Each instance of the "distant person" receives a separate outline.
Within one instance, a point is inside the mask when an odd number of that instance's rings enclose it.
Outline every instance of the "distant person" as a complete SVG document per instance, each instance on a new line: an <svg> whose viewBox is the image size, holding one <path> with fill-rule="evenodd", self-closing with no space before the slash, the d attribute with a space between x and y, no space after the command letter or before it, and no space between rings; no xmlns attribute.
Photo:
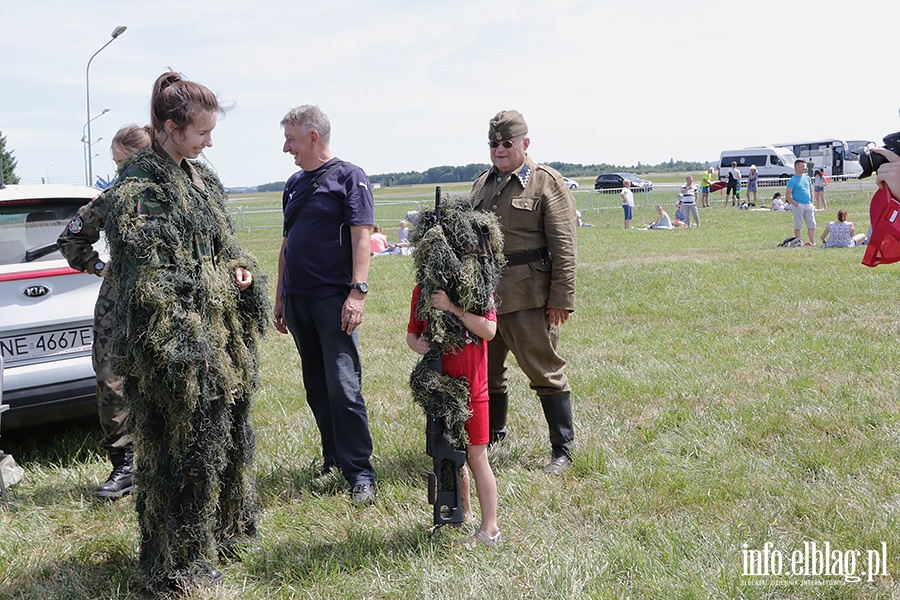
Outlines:
<svg viewBox="0 0 900 600"><path fill-rule="evenodd" d="M696 227L700 227L699 215L696 204L696 186L693 182L693 177L687 174L685 183L681 188L681 205L685 215L684 219L689 228L691 225L691 217L693 216Z"/></svg>
<svg viewBox="0 0 900 600"><path fill-rule="evenodd" d="M709 200L709 195L713 183L715 179L713 168L709 167L702 177L701 184L701 195L702 207L710 207Z"/></svg>
<svg viewBox="0 0 900 600"><path fill-rule="evenodd" d="M838 220L830 223L826 226L821 236L821 242L827 247L854 247L863 245L867 235L862 233L857 234L853 223L847 220L847 211L841 208L837 215Z"/></svg>
<svg viewBox="0 0 900 600"><path fill-rule="evenodd" d="M593 227L594 225L590 223L585 222L583 219L582 214L580 210L576 210L576 227Z"/></svg>
<svg viewBox="0 0 900 600"><path fill-rule="evenodd" d="M301 358L303 382L307 400L319 430L323 457L318 479L342 476L350 486L350 501L357 505L372 505L375 501L375 472L371 460L373 449L366 406L362 391L362 372L357 329L363 321L370 261L370 231L374 223L374 201L365 172L359 167L333 156L330 149L331 124L327 116L316 106L304 105L290 110L281 121L284 132L283 152L290 154L299 170L286 181L283 240L279 260L273 324L279 332L292 335Z"/></svg>
<svg viewBox="0 0 900 600"><path fill-rule="evenodd" d="M565 370L566 362L557 351L561 328L575 309L577 238L575 200L558 171L531 160L527 153L530 143L526 122L518 110L500 111L490 120L488 134L492 167L478 178L472 188L471 201L474 208L493 213L498 217L504 237L503 251L507 261L497 288L497 336L489 343L488 374L491 431L491 441L495 443L505 439L508 408L507 358L510 350L539 398L548 427L552 454L546 472L559 476L571 466L575 436L570 387Z"/></svg>
<svg viewBox="0 0 900 600"><path fill-rule="evenodd" d="M759 174L756 166L751 164L748 176L747 193L747 201L749 206L756 206L758 202L757 190L758 186ZM751 198L751 193L752 195L752 201Z"/></svg>
<svg viewBox="0 0 900 600"><path fill-rule="evenodd" d="M737 161L732 161L731 167L727 172L728 179L726 189L726 206L730 197L732 206L736 206L740 199L740 191L741 173L737 166Z"/></svg>
<svg viewBox="0 0 900 600"><path fill-rule="evenodd" d="M409 223L405 220L400 220L398 228L398 244L409 244Z"/></svg>
<svg viewBox="0 0 900 600"><path fill-rule="evenodd" d="M807 162L801 158L794 162L795 175L790 178L786 187L786 201L792 208L794 219L794 237L800 238L802 225L806 223L810 245L815 245L815 235L816 223L812 201L811 182L810 178L806 171Z"/></svg>
<svg viewBox="0 0 900 600"><path fill-rule="evenodd" d="M769 207L772 211L786 211L788 207L784 201L781 193L777 191L774 195Z"/></svg>
<svg viewBox="0 0 900 600"><path fill-rule="evenodd" d="M824 170L816 169L814 175L813 186L815 209L818 210L827 210L827 202L825 196L825 189L828 183Z"/></svg>
<svg viewBox="0 0 900 600"><path fill-rule="evenodd" d="M102 194L93 201L80 208L56 242L72 268L103 278L95 307L93 329L92 361L96 379L96 399L103 436L100 443L108 454L113 468L106 481L93 492L95 497L115 500L132 491L134 474L132 440L125 427L128 411L122 392L122 379L113 373L111 362L112 343L116 326L113 310L118 295L116 286L106 276L106 265L92 245L100 239L109 209L110 195ZM117 178L121 175L125 160L136 151L149 147L151 143L150 126L127 125L118 130L111 142L112 157L117 167Z"/></svg>
<svg viewBox="0 0 900 600"><path fill-rule="evenodd" d="M633 193L631 190L631 181L628 179L624 179L622 188L620 194L622 198L622 206L624 213L624 229L631 229L631 223L633 216L634 202Z"/></svg>
<svg viewBox="0 0 900 600"><path fill-rule="evenodd" d="M378 254L384 251L388 248L389 243L387 238L383 231L382 227L376 223L373 227L373 231L369 238L370 248L370 252L373 254Z"/></svg>
<svg viewBox="0 0 900 600"><path fill-rule="evenodd" d="M648 229L662 229L666 230L670 229L674 229L669 215L664 209L662 205L657 205L656 208L658 212L658 216L656 220L648 225Z"/></svg>
<svg viewBox="0 0 900 600"><path fill-rule="evenodd" d="M386 248L374 256L402 255L409 254L411 247L409 240L409 231L408 224L405 220L401 220L398 229L398 240L396 243L388 241Z"/></svg>

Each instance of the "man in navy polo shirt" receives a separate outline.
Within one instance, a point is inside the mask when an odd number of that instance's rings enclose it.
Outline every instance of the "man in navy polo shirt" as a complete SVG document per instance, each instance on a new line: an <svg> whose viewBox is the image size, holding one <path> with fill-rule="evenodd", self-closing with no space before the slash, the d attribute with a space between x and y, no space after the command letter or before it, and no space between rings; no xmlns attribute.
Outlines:
<svg viewBox="0 0 900 600"><path fill-rule="evenodd" d="M361 393L362 377L356 330L363 318L370 254L369 236L374 220L374 203L367 176L361 168L333 157L329 149L330 121L317 106L305 105L290 110L281 122L285 138L283 152L291 154L300 170L287 180L283 198L285 229L279 260L278 281L274 313L276 329L282 333L291 333L300 354L307 399L320 432L324 460L322 475L328 476L339 470L351 487L350 498L355 503L366 505L375 501L375 473L370 461L373 449L364 399Z"/></svg>
<svg viewBox="0 0 900 600"><path fill-rule="evenodd" d="M795 174L789 180L786 187L786 200L792 209L794 220L794 237L800 238L802 225L806 223L809 239L809 245L815 245L815 236L816 224L812 202L811 185L810 176L806 173L807 163L802 159L797 159L794 164Z"/></svg>

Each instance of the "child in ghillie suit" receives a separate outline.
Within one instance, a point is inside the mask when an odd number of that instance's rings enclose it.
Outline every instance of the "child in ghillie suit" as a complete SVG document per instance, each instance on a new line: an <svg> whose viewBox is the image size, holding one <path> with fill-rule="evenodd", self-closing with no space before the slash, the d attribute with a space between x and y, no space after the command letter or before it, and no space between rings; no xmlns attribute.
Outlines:
<svg viewBox="0 0 900 600"><path fill-rule="evenodd" d="M424 356L412 373L410 383L415 401L422 406L428 416L443 416L446 426L445 439L456 447L466 446L466 460L475 481L481 512L481 523L477 531L462 542L468 549L478 545L495 546L501 542L501 533L497 523L497 484L488 459L489 425L487 371L487 344L495 335L497 326L493 295L504 261L502 254L502 237L495 216L473 211L465 198L450 198L441 205L441 222L437 222L433 211L424 212L412 233L410 241L415 248L417 284L413 291L407 337L409 348ZM468 472L464 466L461 471L460 492L465 521L474 520L470 500ZM428 369L428 359L441 355L443 375ZM435 406L437 398L451 398L450 406Z"/></svg>

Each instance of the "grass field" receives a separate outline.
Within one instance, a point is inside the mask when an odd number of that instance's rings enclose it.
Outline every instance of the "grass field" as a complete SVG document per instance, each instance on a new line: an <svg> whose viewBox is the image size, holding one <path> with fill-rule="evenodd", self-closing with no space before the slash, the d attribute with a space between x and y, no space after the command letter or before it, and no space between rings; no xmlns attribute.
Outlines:
<svg viewBox="0 0 900 600"><path fill-rule="evenodd" d="M489 454L499 483L502 548L469 552L452 545L472 529L448 529L430 536L431 514L425 491L424 419L409 397L406 380L416 358L403 341L413 274L409 257L374 258L360 344L379 483L377 506L361 510L349 505L344 494L318 495L309 486L319 457L318 434L303 395L298 357L288 337L271 332L262 351L263 382L253 413L259 439L257 467L262 508L260 551L223 565L226 585L193 598L794 598L895 598L900 570L900 424L895 357L900 326L896 301L900 266L862 267L863 249L777 248L776 244L793 233L790 214L741 211L719 205L701 211L702 228L672 231L623 231L620 210L597 210L584 218L597 226L579 229L578 310L564 327L561 349L574 390L577 447L574 467L560 479L542 472L549 455L546 424L521 372L512 368L510 442ZM4 434L0 442L26 470L26 479L11 489L11 503L0 507L0 598L139 598L142 585L136 562L138 544L133 499L99 504L89 494L110 468L98 451L99 427L87 423ZM281 231L276 227L239 232L242 242L260 257L272 286ZM828 213L816 213L822 228L843 207L865 232L870 191L831 192ZM829 543L827 574L809 561ZM656 211L641 205L633 223L651 222Z"/></svg>

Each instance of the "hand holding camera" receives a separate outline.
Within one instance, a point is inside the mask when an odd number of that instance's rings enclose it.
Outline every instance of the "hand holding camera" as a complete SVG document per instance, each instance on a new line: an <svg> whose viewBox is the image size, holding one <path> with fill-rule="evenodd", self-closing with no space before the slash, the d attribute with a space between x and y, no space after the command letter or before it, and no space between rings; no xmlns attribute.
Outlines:
<svg viewBox="0 0 900 600"><path fill-rule="evenodd" d="M875 148L870 151L879 155L880 166L877 167L877 176L876 181L879 185L883 183L887 185L891 192L892 196L896 198L900 197L900 156L894 151L884 148Z"/></svg>
<svg viewBox="0 0 900 600"><path fill-rule="evenodd" d="M854 150L853 153L859 155L859 162L862 169L859 179L865 178L878 171L881 166L890 160L897 160L897 155L900 154L900 132L896 132L888 135L883 138L884 148L876 148L866 147L858 150ZM893 159L886 158L889 156L880 150L888 150Z"/></svg>

